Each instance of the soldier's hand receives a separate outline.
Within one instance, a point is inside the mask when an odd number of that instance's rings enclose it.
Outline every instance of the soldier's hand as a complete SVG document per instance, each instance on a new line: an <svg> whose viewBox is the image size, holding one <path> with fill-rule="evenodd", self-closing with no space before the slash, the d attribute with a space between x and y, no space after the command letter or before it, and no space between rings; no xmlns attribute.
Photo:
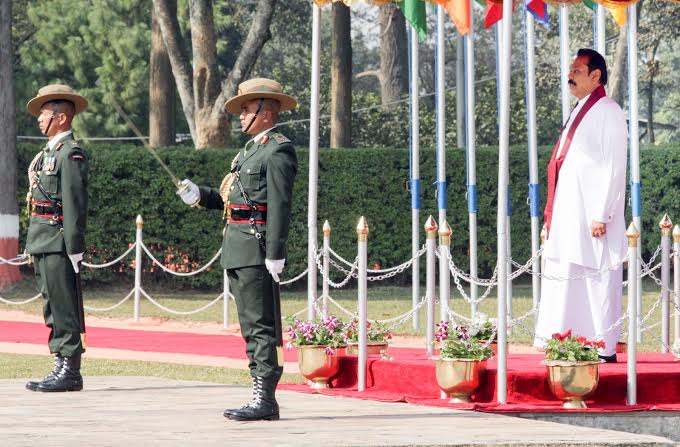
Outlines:
<svg viewBox="0 0 680 447"><path fill-rule="evenodd" d="M279 276L282 272L284 267L285 259L277 260L273 260L265 259L265 265L275 282L280 282Z"/></svg>
<svg viewBox="0 0 680 447"><path fill-rule="evenodd" d="M200 192L199 187L188 179L185 179L180 182L181 185L178 190L177 193L186 205L195 206L200 200Z"/></svg>
<svg viewBox="0 0 680 447"><path fill-rule="evenodd" d="M76 254L69 254L68 256L72 264L75 273L79 273L79 262L82 261L83 257L83 253L80 253Z"/></svg>

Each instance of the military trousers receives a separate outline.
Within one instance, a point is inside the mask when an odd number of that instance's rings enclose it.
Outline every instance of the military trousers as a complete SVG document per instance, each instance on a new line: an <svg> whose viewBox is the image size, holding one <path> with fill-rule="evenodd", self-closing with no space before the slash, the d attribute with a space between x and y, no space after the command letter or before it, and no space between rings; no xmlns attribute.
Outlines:
<svg viewBox="0 0 680 447"><path fill-rule="evenodd" d="M257 265L226 270L229 279L230 289L235 298L241 331L246 343L246 350L249 360L249 366L252 377L270 378L278 381L284 369L278 365L274 311L273 280L271 276L264 265Z"/></svg>
<svg viewBox="0 0 680 447"><path fill-rule="evenodd" d="M45 323L51 330L49 337L49 348L51 353L69 357L84 351L80 335L81 331L76 292L76 277L72 264L66 253L47 253L32 255L37 282L43 299L43 314Z"/></svg>

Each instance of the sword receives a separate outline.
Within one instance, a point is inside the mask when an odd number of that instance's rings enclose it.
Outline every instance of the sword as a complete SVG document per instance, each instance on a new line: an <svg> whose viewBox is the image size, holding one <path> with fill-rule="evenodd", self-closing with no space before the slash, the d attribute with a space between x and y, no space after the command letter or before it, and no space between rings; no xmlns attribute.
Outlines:
<svg viewBox="0 0 680 447"><path fill-rule="evenodd" d="M130 128L142 142L144 146L169 176L174 184L180 191L187 187L183 185L179 179L162 160L154 149L150 147L147 139L143 136L141 132L125 112L115 98L111 97L111 103L117 112Z"/></svg>
<svg viewBox="0 0 680 447"><path fill-rule="evenodd" d="M84 304L83 300L81 279L80 268L82 264L79 261L78 266L78 272L75 273L76 304L78 312L79 322L81 330L81 340L84 351L86 348L86 331L84 313Z"/></svg>
<svg viewBox="0 0 680 447"><path fill-rule="evenodd" d="M284 365L283 345L281 313L280 296L280 284L272 279L272 292L274 303L274 317L275 325L276 345L278 365L282 368Z"/></svg>

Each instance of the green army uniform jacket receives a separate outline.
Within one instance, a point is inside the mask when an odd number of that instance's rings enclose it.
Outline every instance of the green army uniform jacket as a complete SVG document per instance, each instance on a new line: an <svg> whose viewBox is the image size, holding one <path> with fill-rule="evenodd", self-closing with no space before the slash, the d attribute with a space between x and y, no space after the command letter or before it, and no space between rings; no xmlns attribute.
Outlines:
<svg viewBox="0 0 680 447"><path fill-rule="evenodd" d="M29 182L32 176L38 178L29 185L31 200L27 205L31 214L26 243L26 252L30 254L59 253L76 254L85 252L85 233L88 204L87 186L88 182L88 163L86 155L73 138L71 133L61 138L52 150L47 145L36 158L33 167L33 173L29 172ZM35 181L40 183L44 193L39 188ZM55 204L58 211L53 213Z"/></svg>
<svg viewBox="0 0 680 447"><path fill-rule="evenodd" d="M242 149L239 153L235 169L239 174L244 190L254 205L267 207L266 214L266 224L257 223L255 231L249 223L227 223L224 233L221 262L223 268L230 269L264 264L265 259L278 260L286 258L286 246L290 223L292 192L295 177L297 173L297 158L295 150L290 140L272 129L258 141L246 145L249 150ZM224 209L224 204L217 188L200 187L201 198L198 204L207 208ZM237 185L233 181L228 196L228 202L235 205L246 205ZM256 237L255 232L259 232L264 240L264 248Z"/></svg>

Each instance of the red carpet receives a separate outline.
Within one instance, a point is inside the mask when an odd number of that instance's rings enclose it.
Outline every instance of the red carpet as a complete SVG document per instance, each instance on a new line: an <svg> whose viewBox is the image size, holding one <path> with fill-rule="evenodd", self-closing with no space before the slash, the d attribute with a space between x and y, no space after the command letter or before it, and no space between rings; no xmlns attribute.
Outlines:
<svg viewBox="0 0 680 447"><path fill-rule="evenodd" d="M436 382L434 363L423 355L399 356L394 352L392 361L369 358L366 391L357 393L356 357L345 357L341 359L342 366L339 376L332 382L333 388L325 390L312 390L305 385L295 384L282 385L282 389L385 401L400 402L493 412L612 412L648 410L680 410L680 363L674 362L672 354L638 354L637 406L626 406L626 355L619 354L619 364L601 364L600 369L600 381L597 389L587 402L589 410L564 410L549 390L546 379L546 367L541 365L542 355L518 354L508 356L508 372L507 405L496 404L496 359L489 359L481 387L473 397L474 404L449 404L448 400L439 398L440 392Z"/></svg>
<svg viewBox="0 0 680 447"><path fill-rule="evenodd" d="M564 410L547 387L545 366L540 364L542 355L515 354L508 357L508 405L499 405L495 402L496 364L494 358L488 361L481 387L473 397L475 402L471 404L448 404L447 400L439 398L440 392L436 383L434 363L428 359L422 349L408 348L389 348L393 361L380 360L377 356L368 360L367 390L357 393L356 357L341 357L341 372L333 382L334 388L326 390L312 390L305 385L285 384L279 388L297 391L387 401L495 412L549 412L576 411L601 412L647 410L680 410L680 362L674 362L672 354L638 354L638 406L630 407L625 404L626 384L626 355L618 354L619 364L601 364L599 386L588 402L589 410ZM188 333L88 327L88 346L149 352L175 353L225 357L246 360L244 340L238 335L212 335ZM0 342L46 344L49 331L42 323L0 321ZM285 352L286 362L296 362L297 356L294 350Z"/></svg>

